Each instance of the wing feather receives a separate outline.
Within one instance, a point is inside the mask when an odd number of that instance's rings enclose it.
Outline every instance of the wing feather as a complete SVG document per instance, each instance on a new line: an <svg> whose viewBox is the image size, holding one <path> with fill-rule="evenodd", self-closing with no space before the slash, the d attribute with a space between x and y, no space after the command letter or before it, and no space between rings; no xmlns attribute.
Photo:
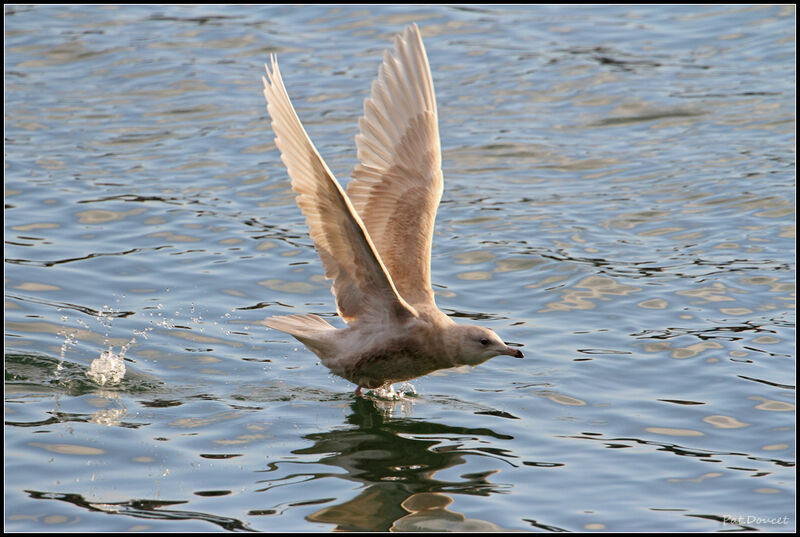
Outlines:
<svg viewBox="0 0 800 537"><path fill-rule="evenodd" d="M413 305L435 305L430 280L430 256L435 216L442 192L441 154L434 89L427 57L418 28L413 24L395 39L394 55L386 52L376 80L372 85L370 98L365 101L363 117L359 121L361 133L356 136L359 163L355 168L347 193L366 228L400 295Z"/></svg>
<svg viewBox="0 0 800 537"><path fill-rule="evenodd" d="M273 54L264 83L264 91L276 143L291 180L292 188L298 195L297 202L306 218L310 234L324 266L326 277L333 280L332 289L340 316L349 323L366 319L370 321L385 319L387 315L397 320L417 313L399 294L364 225L346 194L315 148L302 125L291 103L282 80L276 59Z"/></svg>

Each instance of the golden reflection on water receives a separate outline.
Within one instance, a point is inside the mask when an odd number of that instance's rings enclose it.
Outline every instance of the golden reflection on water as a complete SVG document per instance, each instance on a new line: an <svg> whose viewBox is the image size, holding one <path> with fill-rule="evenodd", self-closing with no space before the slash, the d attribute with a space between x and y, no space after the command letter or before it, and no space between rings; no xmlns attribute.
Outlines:
<svg viewBox="0 0 800 537"><path fill-rule="evenodd" d="M295 294L311 294L321 289L321 286L312 284L304 281L289 281L281 279L268 279L257 282L258 284L274 291Z"/></svg>
<svg viewBox="0 0 800 537"><path fill-rule="evenodd" d="M703 421L717 428L723 428L727 429L748 427L750 424L739 420L734 417L721 415L714 415L703 418Z"/></svg>
<svg viewBox="0 0 800 537"><path fill-rule="evenodd" d="M469 271L456 274L456 277L462 280L472 281L487 280L492 279L492 274L487 271Z"/></svg>
<svg viewBox="0 0 800 537"><path fill-rule="evenodd" d="M613 227L621 229L631 229L637 226L653 221L662 221L671 214L667 211L648 210L650 211L640 211L629 213L619 214L612 218L605 221L604 225L608 227Z"/></svg>
<svg viewBox="0 0 800 537"><path fill-rule="evenodd" d="M754 488L754 492L762 494L779 494L784 492L780 490L775 488L765 487L760 487L755 489Z"/></svg>
<svg viewBox="0 0 800 537"><path fill-rule="evenodd" d="M580 399L570 396L546 391L539 394L553 402L563 405L570 406L585 406L588 404L586 402Z"/></svg>
<svg viewBox="0 0 800 537"><path fill-rule="evenodd" d="M766 445L762 447L762 450L767 451L777 451L782 450L789 449L789 444L783 443L779 443L781 444L776 444Z"/></svg>
<svg viewBox="0 0 800 537"><path fill-rule="evenodd" d="M543 313L553 311L576 310L586 310L595 308L594 300L610 300L614 296L623 296L642 290L638 287L622 284L609 277L596 275L591 275L574 284L573 288L583 289L587 291L571 289L561 291L562 297L560 301L547 303L545 308L539 312Z"/></svg>
<svg viewBox="0 0 800 537"><path fill-rule="evenodd" d="M714 341L703 341L682 347L673 347L669 341L656 341L648 342L644 347L645 351L653 353L671 351L670 357L677 359L682 359L691 358L709 349L720 349L724 348L721 344Z"/></svg>
<svg viewBox="0 0 800 537"><path fill-rule="evenodd" d="M236 419L241 416L241 412L237 411L226 411L200 417L193 417L181 418L174 420L169 423L170 426L182 429L190 429L206 427L213 424L225 421Z"/></svg>
<svg viewBox="0 0 800 537"><path fill-rule="evenodd" d="M264 433L252 433L248 434L242 434L230 439L215 439L213 442L218 445L229 446L245 445L260 441L271 437L272 435Z"/></svg>
<svg viewBox="0 0 800 537"><path fill-rule="evenodd" d="M47 451L60 454L71 455L92 456L106 454L105 450L97 448L75 444L59 443L29 442L28 445L46 450Z"/></svg>
<svg viewBox="0 0 800 537"><path fill-rule="evenodd" d="M668 306L668 301L661 299L655 298L653 299L649 299L638 303L637 306L647 309L666 309Z"/></svg>
<svg viewBox="0 0 800 537"><path fill-rule="evenodd" d="M474 250L476 251L459 252L452 255L455 264L478 264L493 261L497 256L488 250Z"/></svg>
<svg viewBox="0 0 800 537"><path fill-rule="evenodd" d="M25 225L21 225L10 227L16 231L29 231L39 229L52 229L61 227L61 225L56 223L45 222L43 223L34 223Z"/></svg>
<svg viewBox="0 0 800 537"><path fill-rule="evenodd" d="M755 406L756 409L761 410L777 412L791 412L795 411L795 405L791 403L768 399L761 396L750 396L749 399L760 401L762 402Z"/></svg>
<svg viewBox="0 0 800 537"><path fill-rule="evenodd" d="M699 483L707 479L721 477L725 474L718 472L709 472L695 478L670 478L666 480L669 482L684 482Z"/></svg>
<svg viewBox="0 0 800 537"><path fill-rule="evenodd" d="M101 209L93 209L76 213L79 223L86 224L101 224L120 220L143 213L147 209L141 208L136 208L126 211L116 211Z"/></svg>
<svg viewBox="0 0 800 537"><path fill-rule="evenodd" d="M152 238L162 238L170 242L180 242L184 243L189 242L198 242L204 240L204 239L198 237L182 234L178 234L171 231L154 232L146 236Z"/></svg>
<svg viewBox="0 0 800 537"><path fill-rule="evenodd" d="M704 436L704 433L700 431L689 429L678 428L658 427L646 427L645 430L652 433L661 435L676 436Z"/></svg>
<svg viewBox="0 0 800 537"><path fill-rule="evenodd" d="M24 282L14 287L15 289L27 291L52 291L59 290L62 288L49 284L40 283L32 282Z"/></svg>
<svg viewBox="0 0 800 537"><path fill-rule="evenodd" d="M453 502L453 498L445 494L436 492L427 492L413 493L404 499L399 498L401 511L386 501L394 495L387 496L389 489L388 487L374 486L351 500L338 505L326 507L308 516L309 521L336 524L336 529L344 531L354 531L381 528L390 523L389 531L401 531L484 532L493 532L506 531L501 527L488 521L467 517L461 513L447 509Z"/></svg>
<svg viewBox="0 0 800 537"><path fill-rule="evenodd" d="M445 508L453 503L453 499L445 494L433 492L425 492L411 495L401 503L401 507L410 513L394 522L390 530L407 532L412 531L472 532L495 532L504 531L504 529L490 522L467 517L460 513Z"/></svg>

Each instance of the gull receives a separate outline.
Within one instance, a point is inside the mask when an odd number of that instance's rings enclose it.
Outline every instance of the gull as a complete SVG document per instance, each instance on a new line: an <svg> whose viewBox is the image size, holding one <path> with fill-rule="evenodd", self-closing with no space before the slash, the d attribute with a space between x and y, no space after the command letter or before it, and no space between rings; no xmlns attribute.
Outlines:
<svg viewBox="0 0 800 537"><path fill-rule="evenodd" d="M348 326L340 330L315 314L272 316L261 322L268 327L290 334L311 350L332 373L357 385L356 396L364 389L391 389L391 384L416 378L437 370L465 365L476 366L500 354L523 358L522 352L505 344L493 330L479 326L458 324L436 306L430 276L431 248L435 217L443 189L437 110L429 65L418 27L414 23L394 39L394 55L387 50L359 121L360 133L355 137L358 161L346 190L342 188L312 143L290 101L274 53L262 81L275 141L327 278L331 280L338 314Z"/></svg>

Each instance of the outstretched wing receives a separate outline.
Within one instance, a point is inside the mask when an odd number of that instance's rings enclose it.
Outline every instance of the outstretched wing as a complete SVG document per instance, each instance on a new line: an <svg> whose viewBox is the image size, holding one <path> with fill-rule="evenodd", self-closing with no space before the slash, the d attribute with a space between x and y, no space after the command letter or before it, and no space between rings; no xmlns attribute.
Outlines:
<svg viewBox="0 0 800 537"><path fill-rule="evenodd" d="M332 291L335 297L339 314L347 323L364 319L403 318L417 312L399 295L368 234L347 196L309 139L291 103L283 83L275 56L271 58L271 70L267 68L267 78L263 78L265 95L277 146L290 177L293 190L298 193L297 202L306 218L310 234L324 266L326 277L333 280Z"/></svg>
<svg viewBox="0 0 800 537"><path fill-rule="evenodd" d="M441 155L434 90L427 58L418 28L414 25L406 28L403 35L396 37L394 55L386 52L376 80L372 85L370 98L364 103L364 115L359 121L361 133L356 136L359 163L355 168L347 193L365 226L400 295L413 305L435 305L430 280L430 256L435 216L442 192Z"/></svg>

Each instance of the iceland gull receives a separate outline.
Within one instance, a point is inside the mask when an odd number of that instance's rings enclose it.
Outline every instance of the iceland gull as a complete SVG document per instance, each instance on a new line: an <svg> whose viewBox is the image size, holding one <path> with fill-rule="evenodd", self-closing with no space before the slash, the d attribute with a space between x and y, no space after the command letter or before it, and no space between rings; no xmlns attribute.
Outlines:
<svg viewBox="0 0 800 537"><path fill-rule="evenodd" d="M344 191L312 143L289 100L274 54L264 78L264 92L276 142L327 277L331 281L338 314L349 326L339 330L315 314L274 316L262 321L266 326L292 335L314 353L331 372L357 385L357 395L364 388L385 388L441 369L464 365L476 366L499 354L522 358L522 352L505 344L492 329L456 323L436 306L430 278L431 245L435 218L443 187L436 103L429 65L419 30L414 24L395 39L394 55L387 50L359 122L360 132L356 137L358 161L351 181Z"/></svg>

